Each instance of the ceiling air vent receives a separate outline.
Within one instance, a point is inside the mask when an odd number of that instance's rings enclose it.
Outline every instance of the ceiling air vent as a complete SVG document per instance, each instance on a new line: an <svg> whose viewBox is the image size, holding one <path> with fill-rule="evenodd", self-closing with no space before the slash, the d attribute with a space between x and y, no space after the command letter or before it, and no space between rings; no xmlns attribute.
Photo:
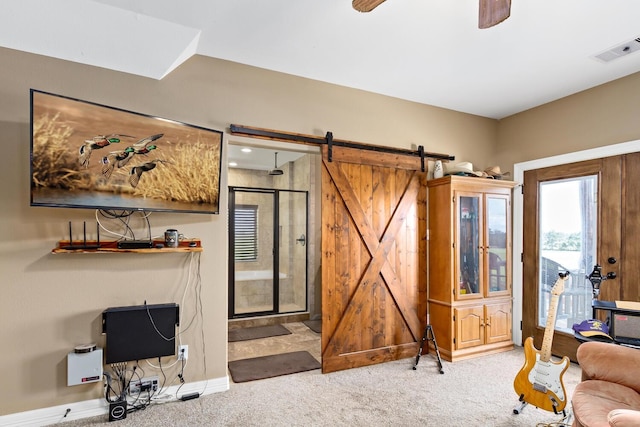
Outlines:
<svg viewBox="0 0 640 427"><path fill-rule="evenodd" d="M623 57L639 50L640 50L640 37L632 40L618 45L593 57L603 62L609 62L619 58Z"/></svg>

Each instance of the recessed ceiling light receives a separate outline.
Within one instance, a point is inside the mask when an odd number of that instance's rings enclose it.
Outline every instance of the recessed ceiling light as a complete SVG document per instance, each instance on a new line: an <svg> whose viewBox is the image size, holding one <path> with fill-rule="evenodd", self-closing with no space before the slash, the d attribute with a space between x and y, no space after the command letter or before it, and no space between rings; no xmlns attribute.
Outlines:
<svg viewBox="0 0 640 427"><path fill-rule="evenodd" d="M236 162L229 162L229 166L234 167L238 165Z"/></svg>
<svg viewBox="0 0 640 427"><path fill-rule="evenodd" d="M245 153L250 153L252 150L249 148L245 148L247 147L241 149L241 151Z"/></svg>

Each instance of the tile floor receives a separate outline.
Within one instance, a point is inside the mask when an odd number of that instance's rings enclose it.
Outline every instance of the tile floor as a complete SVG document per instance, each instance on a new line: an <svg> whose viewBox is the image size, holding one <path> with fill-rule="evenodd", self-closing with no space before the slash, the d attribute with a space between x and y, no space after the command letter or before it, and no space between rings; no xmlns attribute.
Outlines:
<svg viewBox="0 0 640 427"><path fill-rule="evenodd" d="M307 351L319 361L321 361L321 334L315 332L301 322L291 322L281 324L293 333L293 334L253 340L228 343L228 360L231 361L296 351Z"/></svg>

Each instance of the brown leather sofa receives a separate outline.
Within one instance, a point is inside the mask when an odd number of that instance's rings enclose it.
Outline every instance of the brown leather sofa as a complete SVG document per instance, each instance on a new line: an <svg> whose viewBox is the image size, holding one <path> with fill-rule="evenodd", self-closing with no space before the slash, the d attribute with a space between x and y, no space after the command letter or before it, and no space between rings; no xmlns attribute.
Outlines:
<svg viewBox="0 0 640 427"><path fill-rule="evenodd" d="M623 427L640 426L640 350L610 343L598 342L585 342L578 347L577 354L577 359L582 371L582 381L576 386L572 398L572 406L574 418L573 427Z"/></svg>

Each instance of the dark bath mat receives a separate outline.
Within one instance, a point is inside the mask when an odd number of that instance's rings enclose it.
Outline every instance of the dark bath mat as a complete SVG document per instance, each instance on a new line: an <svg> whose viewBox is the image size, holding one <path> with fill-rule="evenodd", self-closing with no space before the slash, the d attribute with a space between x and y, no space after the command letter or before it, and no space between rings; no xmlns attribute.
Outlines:
<svg viewBox="0 0 640 427"><path fill-rule="evenodd" d="M228 335L228 342L233 342L250 340L278 336L291 334L291 332L283 326L279 324L274 325L261 326L229 330Z"/></svg>
<svg viewBox="0 0 640 427"><path fill-rule="evenodd" d="M235 383L239 383L285 375L317 369L321 368L321 364L309 353L305 351L298 351L289 353L233 361L228 364L230 373L232 378Z"/></svg>
<svg viewBox="0 0 640 427"><path fill-rule="evenodd" d="M322 322L319 318L319 320L307 320L303 321L303 323L316 333L321 333L322 327Z"/></svg>

